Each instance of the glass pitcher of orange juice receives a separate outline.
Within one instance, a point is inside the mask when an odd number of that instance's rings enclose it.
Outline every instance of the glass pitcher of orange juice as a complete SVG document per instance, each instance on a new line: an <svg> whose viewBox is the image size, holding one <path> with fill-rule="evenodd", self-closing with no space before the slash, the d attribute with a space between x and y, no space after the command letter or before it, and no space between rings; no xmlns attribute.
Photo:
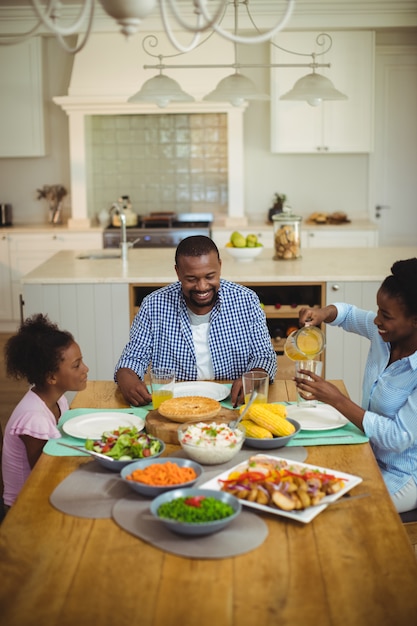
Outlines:
<svg viewBox="0 0 417 626"><path fill-rule="evenodd" d="M314 359L324 350L325 344L325 338L321 329L315 326L305 325L305 326L293 332L288 336L284 345L284 352L287 357L294 361L309 360Z"/></svg>

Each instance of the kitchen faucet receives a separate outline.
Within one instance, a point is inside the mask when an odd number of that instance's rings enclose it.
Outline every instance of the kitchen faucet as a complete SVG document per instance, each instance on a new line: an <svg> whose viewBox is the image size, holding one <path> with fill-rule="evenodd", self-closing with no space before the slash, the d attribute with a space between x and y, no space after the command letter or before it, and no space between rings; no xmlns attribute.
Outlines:
<svg viewBox="0 0 417 626"><path fill-rule="evenodd" d="M127 239L126 220L126 216L124 212L117 203L113 203L113 204L110 210L110 214L116 213L120 219L121 237L120 243L121 251L121 258L123 262L127 262L128 258L128 250L133 244L128 243Z"/></svg>
<svg viewBox="0 0 417 626"><path fill-rule="evenodd" d="M121 250L121 257L123 262L127 262L128 258L128 250L130 245L127 241L126 220L126 216L122 210L119 214L121 227L121 244L120 242Z"/></svg>

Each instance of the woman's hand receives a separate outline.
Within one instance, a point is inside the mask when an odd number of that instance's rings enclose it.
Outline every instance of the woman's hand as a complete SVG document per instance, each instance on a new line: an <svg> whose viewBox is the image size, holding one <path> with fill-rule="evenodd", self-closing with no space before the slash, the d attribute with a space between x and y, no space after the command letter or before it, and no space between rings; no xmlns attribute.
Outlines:
<svg viewBox="0 0 417 626"><path fill-rule="evenodd" d="M307 400L314 399L329 405L336 409L346 417L350 421L363 431L363 420L365 413L364 409L355 403L346 396L333 384L327 381L321 377L307 370L300 370L300 373L309 377L308 379L295 377L294 379L300 396Z"/></svg>
<svg viewBox="0 0 417 626"><path fill-rule="evenodd" d="M118 385L123 396L128 403L134 406L143 406L148 404L152 401L152 397L148 390L146 385L137 375L134 371L128 368L122 368L117 371L116 378Z"/></svg>
<svg viewBox="0 0 417 626"><path fill-rule="evenodd" d="M301 396L305 399L314 399L336 407L345 397L335 385L327 381L321 377L308 370L300 370L300 373L309 377L310 378L294 378L298 390Z"/></svg>
<svg viewBox="0 0 417 626"><path fill-rule="evenodd" d="M337 310L334 305L330 305L319 309L307 307L302 307L299 312L299 322L300 326L304 326L306 324L317 326L324 322L328 323L332 321L336 318L337 314Z"/></svg>

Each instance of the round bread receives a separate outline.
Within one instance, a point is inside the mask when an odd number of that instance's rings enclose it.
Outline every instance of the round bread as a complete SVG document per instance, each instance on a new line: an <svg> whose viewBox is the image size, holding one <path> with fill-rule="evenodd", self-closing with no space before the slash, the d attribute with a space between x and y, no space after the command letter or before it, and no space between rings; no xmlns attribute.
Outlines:
<svg viewBox="0 0 417 626"><path fill-rule="evenodd" d="M183 422L208 419L215 417L221 410L221 404L216 400L210 398L197 396L185 396L183 397L173 398L163 401L158 410L160 414L171 421L184 423Z"/></svg>

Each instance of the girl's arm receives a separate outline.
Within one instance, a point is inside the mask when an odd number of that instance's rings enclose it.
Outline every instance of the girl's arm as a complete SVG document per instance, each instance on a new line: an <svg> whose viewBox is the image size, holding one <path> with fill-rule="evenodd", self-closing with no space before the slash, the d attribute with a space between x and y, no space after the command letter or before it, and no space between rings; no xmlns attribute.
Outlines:
<svg viewBox="0 0 417 626"><path fill-rule="evenodd" d="M37 439L28 435L19 435L25 446L28 459L30 467L33 469L42 452L46 442L45 440Z"/></svg>

